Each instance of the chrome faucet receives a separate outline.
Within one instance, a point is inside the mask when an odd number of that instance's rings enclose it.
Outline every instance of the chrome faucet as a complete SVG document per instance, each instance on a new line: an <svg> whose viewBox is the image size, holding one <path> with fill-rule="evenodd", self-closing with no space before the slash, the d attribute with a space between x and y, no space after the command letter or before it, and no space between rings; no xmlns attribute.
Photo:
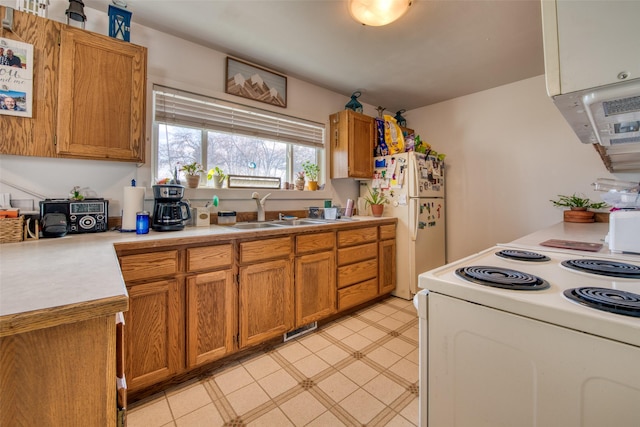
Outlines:
<svg viewBox="0 0 640 427"><path fill-rule="evenodd" d="M272 194L270 193L269 193L260 199L260 197L258 193L253 191L252 195L252 199L256 199L257 209L257 219L260 223L265 221L265 212L264 207L266 199Z"/></svg>

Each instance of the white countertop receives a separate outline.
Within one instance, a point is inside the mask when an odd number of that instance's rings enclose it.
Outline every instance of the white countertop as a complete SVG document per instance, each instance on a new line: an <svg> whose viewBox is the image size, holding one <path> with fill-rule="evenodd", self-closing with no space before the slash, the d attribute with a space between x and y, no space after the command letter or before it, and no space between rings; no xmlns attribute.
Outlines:
<svg viewBox="0 0 640 427"><path fill-rule="evenodd" d="M22 316L26 313L60 309L64 307L81 305L91 301L128 298L114 248L115 244L144 243L173 239L179 239L181 243L187 243L184 239L202 240L208 236L218 239L223 235L233 238L251 234L255 236L256 230L241 230L226 226L212 225L208 227L186 227L182 231L161 232L151 231L146 235L113 231L70 235L60 238L44 238L16 243L0 244L0 318L3 328L0 332L0 336L7 335L7 322L15 321L15 316ZM388 218L356 217L356 221L342 222L342 224L354 225ZM310 227L285 227L275 229L271 228L264 230L287 230L292 232L301 231Z"/></svg>
<svg viewBox="0 0 640 427"><path fill-rule="evenodd" d="M550 227L537 231L508 243L498 243L498 246L506 246L514 248L519 248L552 252L574 253L580 255L587 255L591 254L606 258L613 258L638 262L640 261L640 255L614 253L610 251L605 240L609 230L609 223L575 223L561 222ZM540 243L552 239L602 244L602 248L596 252L585 251L556 248L540 245Z"/></svg>

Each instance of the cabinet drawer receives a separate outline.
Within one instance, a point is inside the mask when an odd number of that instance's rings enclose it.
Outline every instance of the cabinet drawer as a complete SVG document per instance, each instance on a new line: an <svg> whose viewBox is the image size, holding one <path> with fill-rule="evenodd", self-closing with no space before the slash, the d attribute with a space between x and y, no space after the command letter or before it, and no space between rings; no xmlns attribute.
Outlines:
<svg viewBox="0 0 640 427"><path fill-rule="evenodd" d="M133 255L129 255L120 257L120 264L123 277L125 282L143 279L156 278L166 276L175 275L178 270L178 251L172 250Z"/></svg>
<svg viewBox="0 0 640 427"><path fill-rule="evenodd" d="M372 259L361 262L344 266L338 268L338 288L342 288L372 278L376 278L378 273L377 268L377 259Z"/></svg>
<svg viewBox="0 0 640 427"><path fill-rule="evenodd" d="M328 250L332 250L335 246L335 234L331 231L326 233L322 233L296 236L296 250L297 254L303 254L317 251Z"/></svg>
<svg viewBox="0 0 640 427"><path fill-rule="evenodd" d="M270 239L245 242L240 243L240 262L245 263L288 256L291 254L292 250L291 237L283 237Z"/></svg>
<svg viewBox="0 0 640 427"><path fill-rule="evenodd" d="M187 270L188 272L206 269L213 269L230 266L232 264L233 256L232 244L224 244L222 245L192 248L187 249Z"/></svg>
<svg viewBox="0 0 640 427"><path fill-rule="evenodd" d="M377 279L372 279L365 282L342 289L338 289L338 311L369 301L377 296Z"/></svg>
<svg viewBox="0 0 640 427"><path fill-rule="evenodd" d="M380 226L380 239L382 240L391 239L395 238L396 234L395 224L391 224L393 225L388 225Z"/></svg>
<svg viewBox="0 0 640 427"><path fill-rule="evenodd" d="M369 244L356 246L354 247L339 249L338 252L338 265L340 266L357 262L377 257L378 252L376 243L371 243Z"/></svg>
<svg viewBox="0 0 640 427"><path fill-rule="evenodd" d="M378 233L377 227L370 227L366 228L363 228L351 230L338 231L338 246L341 247L349 246L376 241L378 237L377 235Z"/></svg>

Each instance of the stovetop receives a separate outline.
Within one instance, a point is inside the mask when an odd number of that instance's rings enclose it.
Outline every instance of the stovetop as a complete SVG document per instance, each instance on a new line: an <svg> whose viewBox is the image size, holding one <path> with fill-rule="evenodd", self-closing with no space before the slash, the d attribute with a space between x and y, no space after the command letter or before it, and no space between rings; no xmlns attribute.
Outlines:
<svg viewBox="0 0 640 427"><path fill-rule="evenodd" d="M601 276L582 271L573 270L561 264L568 261L587 260L589 265L599 260L609 264L610 259L604 260L591 253L582 255L550 251L531 250L520 259L513 259L495 254L504 251L519 251L523 248L509 248L502 245L485 250L479 253L420 275L419 282L420 288L531 318L630 344L640 346L640 317L606 312L586 306L570 299L564 294L566 290L591 287L640 295L640 280L633 278ZM523 290L511 289L507 286L493 287L476 283L460 273L461 270L473 270L476 269L485 270L500 282L511 276L524 283ZM635 263L624 260L631 272L631 277L635 277L636 268L640 269L640 262ZM537 279L543 280L540 284Z"/></svg>

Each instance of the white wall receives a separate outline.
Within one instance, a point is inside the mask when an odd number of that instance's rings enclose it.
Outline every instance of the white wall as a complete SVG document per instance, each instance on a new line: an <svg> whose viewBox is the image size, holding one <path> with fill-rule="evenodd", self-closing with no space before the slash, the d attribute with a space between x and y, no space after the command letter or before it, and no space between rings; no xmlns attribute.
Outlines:
<svg viewBox="0 0 640 427"><path fill-rule="evenodd" d="M592 191L591 184L598 178L612 178L640 182L640 174L609 174L593 147L580 142L546 94L544 76L533 78L410 111L404 115L410 127L437 151L446 154L447 250L448 261L453 261L498 243L504 243L544 227L562 221L562 210L553 207L549 200L560 194L582 193L600 202L600 193Z"/></svg>

